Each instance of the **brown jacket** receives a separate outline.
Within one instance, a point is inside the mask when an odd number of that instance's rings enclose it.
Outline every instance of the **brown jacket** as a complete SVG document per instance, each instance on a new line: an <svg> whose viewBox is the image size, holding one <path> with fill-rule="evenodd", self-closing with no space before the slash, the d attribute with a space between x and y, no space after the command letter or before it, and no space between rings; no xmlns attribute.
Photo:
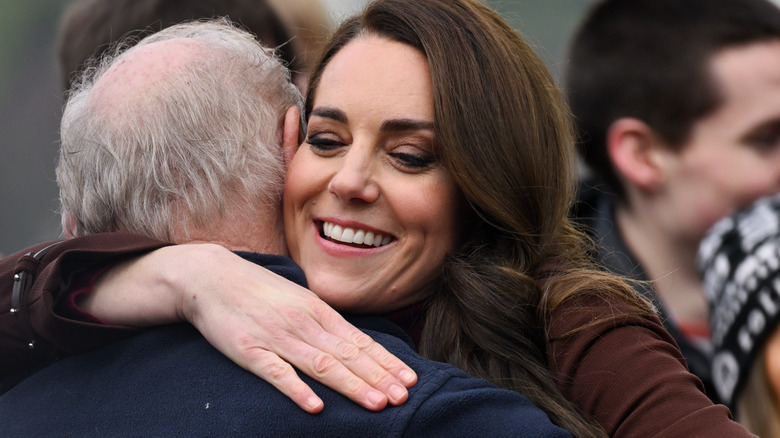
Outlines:
<svg viewBox="0 0 780 438"><path fill-rule="evenodd" d="M676 345L657 318L631 314L626 304L611 302L595 295L585 295L562 306L552 314L550 333L552 340L603 317L618 314L629 315L603 321L550 344L548 359L552 371L565 394L585 412L595 418L613 437L754 437L732 420L727 407L712 404L702 391L701 381L689 372ZM92 349L137 332L133 328L100 325L65 319L54 312L55 303L67 288L73 275L119 259L133 256L167 245L159 241L122 233L111 233L88 236L60 242L35 259L34 254L50 244L38 245L0 260L0 375L5 380L14 375L22 376L58 357ZM14 295L14 275L21 276Z"/></svg>

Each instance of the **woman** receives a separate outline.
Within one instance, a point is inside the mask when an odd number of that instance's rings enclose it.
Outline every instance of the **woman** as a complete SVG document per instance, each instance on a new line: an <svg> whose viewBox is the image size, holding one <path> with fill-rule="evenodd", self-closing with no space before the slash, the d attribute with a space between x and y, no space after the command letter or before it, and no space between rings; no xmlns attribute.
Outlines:
<svg viewBox="0 0 780 438"><path fill-rule="evenodd" d="M686 435L721 433L737 436L745 432L729 421L727 411L708 402L650 308L619 279L592 268L582 238L566 218L573 197L576 175L570 122L558 88L532 49L493 11L470 0L390 0L373 2L361 15L346 22L334 35L310 82L307 109L310 124L306 139L290 165L284 204L286 232L291 255L304 268L312 290L342 310L384 313L396 320L411 315L404 327L414 336L419 331L420 351L428 358L450 362L479 377L526 394L557 423L579 436L600 436L604 433L586 419L592 416L610 436L647 436L675 433ZM138 263L100 280L108 287L122 277L172 286L175 291L198 297L193 320L220 320L217 310L203 304L201 297L230 293L230 263L221 264L218 281L204 265L172 280L170 267L177 264L152 253L155 263ZM258 270L256 283L262 285L268 274ZM207 284L222 284L217 294L208 290ZM98 304L87 308L101 318ZM266 290L266 294L284 295L284 291Z"/></svg>

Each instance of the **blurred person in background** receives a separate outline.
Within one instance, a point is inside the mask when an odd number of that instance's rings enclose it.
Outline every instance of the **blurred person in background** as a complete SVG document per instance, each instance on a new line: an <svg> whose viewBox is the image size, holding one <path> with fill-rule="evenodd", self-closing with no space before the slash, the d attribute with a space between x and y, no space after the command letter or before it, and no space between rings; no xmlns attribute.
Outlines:
<svg viewBox="0 0 780 438"><path fill-rule="evenodd" d="M71 81L85 67L84 63L92 56L98 56L123 37L134 37L138 39L174 24L190 20L225 16L256 36L267 47L275 48L281 60L291 71L296 85L304 85L313 59L312 53L316 52L331 29L331 24L319 0L306 0L307 8L293 7L297 2L289 3L272 0L82 0L72 4L62 15L57 40L57 54L63 88L67 90Z"/></svg>
<svg viewBox="0 0 780 438"><path fill-rule="evenodd" d="M333 23L323 4L319 1L301 0L267 0L276 10L294 36L292 43L297 54L301 58L297 66L297 71L293 78L294 82L305 95L306 87L311 69L316 63L321 50L333 30L332 25Z"/></svg>
<svg viewBox="0 0 780 438"><path fill-rule="evenodd" d="M564 86L579 129L580 151L594 180L584 183L575 215L590 228L602 258L611 271L639 280L637 290L654 303L667 330L674 336L692 372L703 380L709 396L717 401L710 373L711 348L707 306L695 261L698 245L706 230L722 216L780 189L780 9L765 0L606 0L595 3L572 40Z"/></svg>
<svg viewBox="0 0 780 438"><path fill-rule="evenodd" d="M731 407L736 419L754 433L763 438L780 438L780 340L780 194L761 199L745 209L716 223L701 243L698 263L702 274L705 294L710 305L710 318L713 335L714 352L712 370L714 385L721 399Z"/></svg>

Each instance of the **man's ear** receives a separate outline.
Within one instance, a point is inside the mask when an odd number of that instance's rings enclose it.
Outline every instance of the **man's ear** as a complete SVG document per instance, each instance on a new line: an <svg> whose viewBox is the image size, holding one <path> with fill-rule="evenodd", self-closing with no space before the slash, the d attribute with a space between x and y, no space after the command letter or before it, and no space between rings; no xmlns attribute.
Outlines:
<svg viewBox="0 0 780 438"><path fill-rule="evenodd" d="M300 140L299 136L301 125L301 117L300 110L297 106L293 106L287 109L285 116L282 131L282 145L285 163L288 166L292 158L300 144Z"/></svg>
<svg viewBox="0 0 780 438"><path fill-rule="evenodd" d="M61 213L61 225L65 239L70 239L75 237L75 230L76 222L74 217L66 212Z"/></svg>
<svg viewBox="0 0 780 438"><path fill-rule="evenodd" d="M610 127L607 134L607 150L611 160L621 178L645 192L654 192L664 179L663 153L665 152L663 145L650 127L639 119L631 118L622 118L615 121Z"/></svg>

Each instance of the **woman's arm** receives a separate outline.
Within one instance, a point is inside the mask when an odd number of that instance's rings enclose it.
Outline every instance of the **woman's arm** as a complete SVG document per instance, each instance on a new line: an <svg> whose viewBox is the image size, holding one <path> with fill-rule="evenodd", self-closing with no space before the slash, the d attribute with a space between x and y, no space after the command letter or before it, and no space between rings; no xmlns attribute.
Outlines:
<svg viewBox="0 0 780 438"><path fill-rule="evenodd" d="M566 301L553 312L550 324L550 336L553 340L547 353L549 364L565 396L574 402L582 411L600 423L610 437L708 437L713 436L754 437L738 423L731 420L729 411L725 406L713 404L704 393L701 381L689 372L678 348L657 317L640 315L630 305L595 294L585 295Z"/></svg>
<svg viewBox="0 0 780 438"><path fill-rule="evenodd" d="M121 262L100 277L93 290L77 302L82 309L108 324L104 326L66 319L53 313L52 304L64 292L52 290L67 283L68 271L75 269L74 265L87 266L86 260L106 262L110 258L115 261L122 251L99 250L99 256L81 248L76 258L72 253L80 244L77 238L60 243L70 248L71 256L44 260L35 283L37 309L32 326L38 338L45 339L54 354L62 355L85 350L79 343L89 343L91 349L106 343L88 342L91 333L110 333L109 341L134 332L139 328L186 320L192 322L212 344L238 364L273 384L308 412L319 412L323 403L298 376L292 365L369 409L382 409L387 403L400 404L406 400L408 387L417 381L413 371L365 334L348 323L336 312L308 290L241 258L218 245L198 244L162 247L163 243L135 237L138 243L122 250L136 256L141 249L161 248L146 255ZM70 332L50 333L51 321L79 328L80 337L72 336ZM112 233L110 239L129 238L127 234ZM93 240L82 245L90 248L96 245ZM0 331L7 327L0 319ZM46 361L37 354L35 360ZM97 246L107 244L105 238Z"/></svg>
<svg viewBox="0 0 780 438"><path fill-rule="evenodd" d="M46 245L38 245L0 260L0 373L4 377L0 385L13 380L5 377L26 374L59 357L97 348L137 332L142 327L189 319L200 329L209 333L206 337L237 363L272 383L307 411L316 412L323 407L317 396L299 379L291 364L370 409L382 409L388 400L394 404L403 403L408 395L405 388L417 382L413 371L352 325L310 292L215 245L188 245L180 249L191 256L176 260L166 260L165 254L175 255L178 247L117 263L165 246L163 242L123 233L105 233L62 241L33 263L27 253L35 253ZM99 279L97 288L79 303L108 325L66 318L54 312L56 305L68 294L74 272L99 269L107 265L116 265ZM22 309L12 309L13 276L22 270L29 281ZM111 294L111 284L117 286L116 295ZM230 264L238 267L234 273Z"/></svg>

